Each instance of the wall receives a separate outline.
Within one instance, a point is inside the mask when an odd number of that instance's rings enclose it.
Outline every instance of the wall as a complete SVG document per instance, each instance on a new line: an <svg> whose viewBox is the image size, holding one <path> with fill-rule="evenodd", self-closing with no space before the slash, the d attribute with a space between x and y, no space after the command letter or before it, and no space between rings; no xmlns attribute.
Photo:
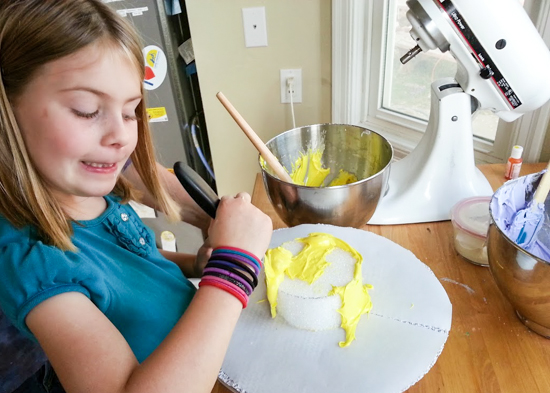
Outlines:
<svg viewBox="0 0 550 393"><path fill-rule="evenodd" d="M544 141L541 153L540 160L546 162L550 161L550 123L547 129Z"/></svg>
<svg viewBox="0 0 550 393"><path fill-rule="evenodd" d="M303 103L294 105L296 126L331 122L331 0L296 1L292 0L262 1L240 0L186 0L186 4L190 26L213 161L219 195L234 194L240 191L252 192L254 181L259 169L256 150L215 96L220 90L265 142L285 130L293 128L290 105L280 103L280 69L301 68L303 81ZM265 6L266 12L268 47L245 48L241 8Z"/></svg>
<svg viewBox="0 0 550 393"><path fill-rule="evenodd" d="M542 2L538 0L522 0L522 3L533 22L533 23L537 24L538 14L544 11L547 6L546 2ZM550 161L550 122L547 128L540 156L540 161ZM545 22L541 23L544 31L542 34L543 38L548 46L550 47L550 37L549 30L546 26L548 26L548 21Z"/></svg>

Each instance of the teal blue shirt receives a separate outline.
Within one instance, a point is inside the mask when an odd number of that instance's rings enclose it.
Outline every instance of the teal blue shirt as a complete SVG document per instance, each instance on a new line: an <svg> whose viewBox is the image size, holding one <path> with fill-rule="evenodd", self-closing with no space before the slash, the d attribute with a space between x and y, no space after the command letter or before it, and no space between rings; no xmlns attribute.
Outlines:
<svg viewBox="0 0 550 393"><path fill-rule="evenodd" d="M145 225L129 205L120 204L115 197L107 196L106 200L108 204L106 211L97 219L75 223L73 241L79 252L64 252L57 248L42 243L33 227L15 228L4 218L0 216L0 308L18 329L35 339L25 323L26 316L39 303L55 295L67 292L79 292L88 297L106 316L124 336L140 363L160 344L187 308L195 292L195 287L183 275L179 267L162 256L155 245L154 233Z"/></svg>

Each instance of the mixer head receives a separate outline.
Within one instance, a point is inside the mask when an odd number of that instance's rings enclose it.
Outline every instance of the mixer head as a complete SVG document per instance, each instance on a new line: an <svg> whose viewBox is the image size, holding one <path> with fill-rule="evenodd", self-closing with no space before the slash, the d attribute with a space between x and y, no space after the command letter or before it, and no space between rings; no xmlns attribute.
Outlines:
<svg viewBox="0 0 550 393"><path fill-rule="evenodd" d="M479 100L481 108L490 109L502 119L506 121L513 121L525 113L537 109L550 99L550 75L541 70L550 69L550 52L518 0L407 0L407 17L411 25L410 35L417 45L401 58L401 62L405 64L421 52L436 49L442 52L450 51L457 62L457 73L455 78L465 92Z"/></svg>

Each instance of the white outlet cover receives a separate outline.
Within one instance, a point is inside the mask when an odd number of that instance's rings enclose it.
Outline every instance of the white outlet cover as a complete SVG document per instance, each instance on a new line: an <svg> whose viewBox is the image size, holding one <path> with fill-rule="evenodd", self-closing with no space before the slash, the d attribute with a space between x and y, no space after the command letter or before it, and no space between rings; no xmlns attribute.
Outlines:
<svg viewBox="0 0 550 393"><path fill-rule="evenodd" d="M281 103L289 103L291 102L287 87L287 82L286 82L289 77L293 77L293 87L294 93L292 97L292 103L302 103L302 69L280 69L280 83L281 99Z"/></svg>
<svg viewBox="0 0 550 393"><path fill-rule="evenodd" d="M249 8L243 8L242 11L244 31L245 43L245 47L264 47L268 46L267 37L266 19L265 12L265 7L253 7Z"/></svg>

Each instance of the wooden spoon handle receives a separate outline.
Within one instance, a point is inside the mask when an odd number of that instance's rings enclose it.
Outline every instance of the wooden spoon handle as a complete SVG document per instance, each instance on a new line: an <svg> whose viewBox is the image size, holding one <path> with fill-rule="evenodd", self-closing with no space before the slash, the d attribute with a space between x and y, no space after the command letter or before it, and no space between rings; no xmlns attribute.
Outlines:
<svg viewBox="0 0 550 393"><path fill-rule="evenodd" d="M550 190L550 161L547 167L546 171L543 175L538 187L537 188L535 192L535 194L533 198L536 204L537 203L544 203L548 194Z"/></svg>
<svg viewBox="0 0 550 393"><path fill-rule="evenodd" d="M216 95L219 100L243 131L248 138L256 148L260 154L267 163L274 171L281 180L291 183L293 183L291 178L284 168L273 154L240 114L227 99L222 92L218 92Z"/></svg>

